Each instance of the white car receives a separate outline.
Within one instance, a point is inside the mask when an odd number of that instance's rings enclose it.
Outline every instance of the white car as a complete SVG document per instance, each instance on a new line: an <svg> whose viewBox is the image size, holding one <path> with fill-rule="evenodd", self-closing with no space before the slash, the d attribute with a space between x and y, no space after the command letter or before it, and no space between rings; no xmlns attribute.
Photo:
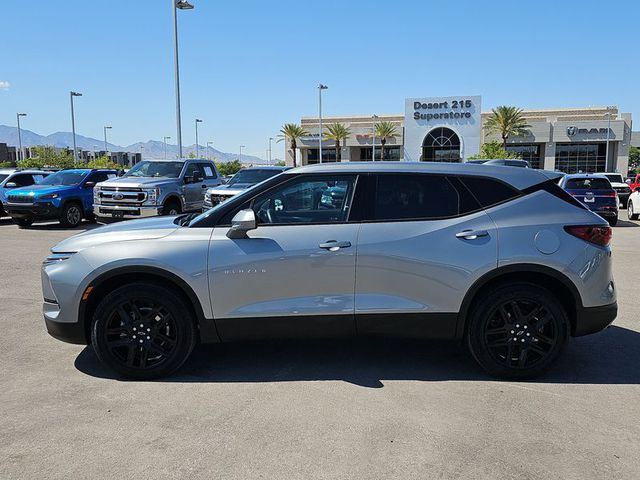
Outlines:
<svg viewBox="0 0 640 480"><path fill-rule="evenodd" d="M632 192L628 199L627 208L628 216L629 220L638 220L640 216L640 187L637 187L634 192Z"/></svg>
<svg viewBox="0 0 640 480"><path fill-rule="evenodd" d="M602 173L610 182L617 195L618 195L619 201L623 208L627 208L628 204L628 200L631 193L631 190L628 184L624 181L624 177L619 173L615 173L611 172L612 173Z"/></svg>

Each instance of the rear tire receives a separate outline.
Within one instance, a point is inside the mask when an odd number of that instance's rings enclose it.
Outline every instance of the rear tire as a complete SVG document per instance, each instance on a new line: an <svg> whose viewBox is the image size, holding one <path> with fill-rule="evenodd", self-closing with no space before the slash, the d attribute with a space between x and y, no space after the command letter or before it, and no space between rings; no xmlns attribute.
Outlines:
<svg viewBox="0 0 640 480"><path fill-rule="evenodd" d="M181 212L181 207L179 202L175 200L169 200L163 205L162 214L168 216L172 216L179 215Z"/></svg>
<svg viewBox="0 0 640 480"><path fill-rule="evenodd" d="M633 213L634 211L633 203L630 199L628 202L627 211L629 220L638 220L639 216L639 214Z"/></svg>
<svg viewBox="0 0 640 480"><path fill-rule="evenodd" d="M521 283L499 285L483 295L470 311L468 327L466 336L467 344L476 361L492 376L512 380L533 378L546 372L558 359L565 347L569 336L570 326L566 312L552 292L535 284L520 282Z"/></svg>
<svg viewBox="0 0 640 480"><path fill-rule="evenodd" d="M149 283L133 283L121 287L108 294L99 304L94 314L91 335L92 344L99 359L112 370L126 377L139 380L147 380L169 375L177 370L189 357L196 343L195 319L190 309L183 299L165 287Z"/></svg>
<svg viewBox="0 0 640 480"><path fill-rule="evenodd" d="M13 218L13 222L17 224L20 229L25 229L31 227L34 221L33 219L29 218Z"/></svg>
<svg viewBox="0 0 640 480"><path fill-rule="evenodd" d="M83 215L82 207L76 202L67 202L63 207L61 216L59 220L60 224L64 227L69 228L75 228L81 223Z"/></svg>
<svg viewBox="0 0 640 480"><path fill-rule="evenodd" d="M617 216L613 218L610 218L608 221L608 222L611 227L617 226L616 225L618 221L618 217Z"/></svg>

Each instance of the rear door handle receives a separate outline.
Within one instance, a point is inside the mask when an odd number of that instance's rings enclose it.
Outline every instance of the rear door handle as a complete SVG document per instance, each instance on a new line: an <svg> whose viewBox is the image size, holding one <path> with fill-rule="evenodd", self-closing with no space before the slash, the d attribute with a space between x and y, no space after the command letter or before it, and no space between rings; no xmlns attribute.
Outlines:
<svg viewBox="0 0 640 480"><path fill-rule="evenodd" d="M464 230L462 231L457 233L455 237L468 240L474 240L480 237L484 237L489 235L487 231L485 230Z"/></svg>
<svg viewBox="0 0 640 480"><path fill-rule="evenodd" d="M319 248L324 249L331 251L336 251L342 248L346 248L351 247L351 242L347 241L342 241L330 240L326 242L319 244Z"/></svg>

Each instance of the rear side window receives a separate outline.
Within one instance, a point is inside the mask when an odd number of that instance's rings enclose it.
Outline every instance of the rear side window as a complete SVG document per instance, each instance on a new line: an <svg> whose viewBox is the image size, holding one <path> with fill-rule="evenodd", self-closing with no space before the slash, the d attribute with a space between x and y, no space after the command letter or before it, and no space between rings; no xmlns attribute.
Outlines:
<svg viewBox="0 0 640 480"><path fill-rule="evenodd" d="M496 180L480 177L460 177L460 179L471 192L481 205L485 208L510 200L520 195L520 192L514 188L506 184Z"/></svg>
<svg viewBox="0 0 640 480"><path fill-rule="evenodd" d="M612 188L610 183L607 179L603 178L569 178L566 183L566 188L570 190L573 189L580 190L584 189L589 190L611 190Z"/></svg>
<svg viewBox="0 0 640 480"><path fill-rule="evenodd" d="M204 178L207 179L216 179L217 175L213 167L209 164L205 163L200 163L202 164L199 164L202 170Z"/></svg>
<svg viewBox="0 0 640 480"><path fill-rule="evenodd" d="M372 215L374 220L384 220L388 221L414 219L424 220L454 217L477 209L477 205L464 190L456 188L453 182L444 176L415 174L409 175L389 175L377 175L377 181L375 199Z"/></svg>

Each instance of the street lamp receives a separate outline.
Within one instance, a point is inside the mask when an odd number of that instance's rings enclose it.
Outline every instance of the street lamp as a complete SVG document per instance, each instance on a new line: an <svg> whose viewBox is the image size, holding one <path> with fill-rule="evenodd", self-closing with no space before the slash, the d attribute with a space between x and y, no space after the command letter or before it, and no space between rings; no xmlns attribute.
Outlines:
<svg viewBox="0 0 640 480"><path fill-rule="evenodd" d="M373 132L372 151L372 161L375 161L375 144L376 132L375 125L376 119L380 118L378 116L374 114L372 117L373 121Z"/></svg>
<svg viewBox="0 0 640 480"><path fill-rule="evenodd" d="M207 159L209 159L210 161L211 158L209 149L212 148L213 142L212 141L208 141L207 144Z"/></svg>
<svg viewBox="0 0 640 480"><path fill-rule="evenodd" d="M199 158L199 151L198 128L198 124L204 122L200 119L195 118L195 130L196 150L196 158Z"/></svg>
<svg viewBox="0 0 640 480"><path fill-rule="evenodd" d="M275 138L271 137L269 139L268 159L268 164L271 164L272 160L272 143L274 139Z"/></svg>
<svg viewBox="0 0 640 480"><path fill-rule="evenodd" d="M71 112L72 128L73 146L74 166L77 162L77 154L76 139L75 126L74 103L74 97L81 97L83 93L73 92L75 91L70 91Z"/></svg>
<svg viewBox="0 0 640 480"><path fill-rule="evenodd" d="M322 91L328 89L328 86L321 84L318 84L319 98L319 163L322 163L322 136L323 132L322 123Z"/></svg>
<svg viewBox="0 0 640 480"><path fill-rule="evenodd" d="M24 160L25 157L22 144L21 133L20 121L20 117L24 117L28 115L25 113L18 113L16 114L17 120L18 137L19 145L19 152L16 157L17 160Z"/></svg>
<svg viewBox="0 0 640 480"><path fill-rule="evenodd" d="M164 147L164 158L166 161L167 157L167 140L171 139L171 137L169 136L165 136L163 137Z"/></svg>
<svg viewBox="0 0 640 480"><path fill-rule="evenodd" d="M179 158L182 158L183 153L182 149L181 122L180 101L179 63L178 44L178 35L177 10L190 10L195 7L187 1L183 0L171 0L172 5L173 25L174 53L174 60L175 82L177 135L178 144Z"/></svg>
<svg viewBox="0 0 640 480"><path fill-rule="evenodd" d="M610 136L611 116L611 112L606 112L605 115L608 119L608 123L606 140L606 144L605 165L605 170L606 172L608 167L609 161L609 148Z"/></svg>
<svg viewBox="0 0 640 480"><path fill-rule="evenodd" d="M110 126L105 126L103 127L104 133L104 145L105 155L108 150L107 134L107 130L113 128Z"/></svg>
<svg viewBox="0 0 640 480"><path fill-rule="evenodd" d="M240 145L239 148L239 160L241 164L242 162L242 149L245 148L245 145Z"/></svg>

